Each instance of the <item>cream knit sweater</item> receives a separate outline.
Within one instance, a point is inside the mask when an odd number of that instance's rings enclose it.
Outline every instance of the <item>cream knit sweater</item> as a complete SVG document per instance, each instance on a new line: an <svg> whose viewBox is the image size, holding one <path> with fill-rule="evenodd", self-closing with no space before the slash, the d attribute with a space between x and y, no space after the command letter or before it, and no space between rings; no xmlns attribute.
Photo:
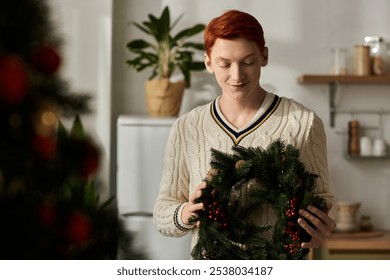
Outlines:
<svg viewBox="0 0 390 280"><path fill-rule="evenodd" d="M265 148L272 142L281 138L285 144L291 144L300 150L300 156L307 170L320 176L317 180L317 193L329 200L335 205L334 197L330 189L328 174L326 147L326 139L322 122L316 114L293 100L284 97L280 97L268 92L265 100L252 121L245 127L238 130L229 124L220 112L218 104L219 98L208 104L198 107L177 119L173 126L167 143L159 195L154 208L154 222L158 230L164 235L174 237L179 237L188 233L181 226L177 226L174 221L175 210L179 209L178 216L179 218L184 203L188 201L190 195L198 184L202 182L210 168L209 164L211 159L211 148L230 153L233 145L238 144L245 147L252 146L260 146ZM275 219L270 210L264 209L259 221L261 223L273 223ZM192 248L197 242L197 228L192 228ZM329 216L334 216L334 207Z"/></svg>

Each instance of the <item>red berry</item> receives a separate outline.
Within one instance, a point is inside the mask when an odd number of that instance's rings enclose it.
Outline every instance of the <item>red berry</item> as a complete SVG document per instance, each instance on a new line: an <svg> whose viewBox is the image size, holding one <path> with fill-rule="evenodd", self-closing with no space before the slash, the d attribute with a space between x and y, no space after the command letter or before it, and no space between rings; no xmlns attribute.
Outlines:
<svg viewBox="0 0 390 280"><path fill-rule="evenodd" d="M295 208L297 204L297 200L294 198L290 200L290 206L291 208Z"/></svg>

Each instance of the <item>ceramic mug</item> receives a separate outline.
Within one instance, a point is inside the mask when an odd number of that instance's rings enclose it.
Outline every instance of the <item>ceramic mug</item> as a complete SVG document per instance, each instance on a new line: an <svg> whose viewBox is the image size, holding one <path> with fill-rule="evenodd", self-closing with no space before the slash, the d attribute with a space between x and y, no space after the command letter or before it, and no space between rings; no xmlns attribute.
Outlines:
<svg viewBox="0 0 390 280"><path fill-rule="evenodd" d="M386 154L386 145L385 141L381 138L378 138L374 140L372 147L372 152L374 156L385 156Z"/></svg>
<svg viewBox="0 0 390 280"><path fill-rule="evenodd" d="M359 226L358 227L357 215L359 210L361 206L361 202L345 201L338 201L337 206L337 212L336 221L337 225L336 227L336 231L349 232L353 232L358 230Z"/></svg>

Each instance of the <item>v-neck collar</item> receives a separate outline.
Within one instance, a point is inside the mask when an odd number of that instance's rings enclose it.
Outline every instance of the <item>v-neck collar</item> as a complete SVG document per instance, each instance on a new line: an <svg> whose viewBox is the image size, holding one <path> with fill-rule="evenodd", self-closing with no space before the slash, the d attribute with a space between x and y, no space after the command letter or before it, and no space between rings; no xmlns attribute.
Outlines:
<svg viewBox="0 0 390 280"><path fill-rule="evenodd" d="M280 102L281 98L274 94L267 92L266 96L261 106L251 121L245 126L241 128L237 129L227 121L220 110L219 105L219 96L212 104L210 110L211 110L211 114L216 123L227 133L234 143L237 146L241 140L255 130L268 119L269 116L275 111L278 106Z"/></svg>

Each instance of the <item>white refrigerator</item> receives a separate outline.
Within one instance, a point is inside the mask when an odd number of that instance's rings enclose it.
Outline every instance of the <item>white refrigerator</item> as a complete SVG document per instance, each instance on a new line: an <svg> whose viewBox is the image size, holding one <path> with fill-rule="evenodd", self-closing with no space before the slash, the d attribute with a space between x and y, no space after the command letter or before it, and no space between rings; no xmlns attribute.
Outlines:
<svg viewBox="0 0 390 280"><path fill-rule="evenodd" d="M176 119L174 118L153 118L145 116L134 116L120 115L117 121L117 187L116 191L117 197L117 203L119 214L124 217L128 229L133 233L135 238L134 243L135 247L145 253L147 258L155 260L164 259L173 260L186 259L190 259L190 234L180 238L166 237L160 234L154 226L152 216L154 204L158 194L161 175L163 168L163 159L165 151L166 142L172 125Z"/></svg>

